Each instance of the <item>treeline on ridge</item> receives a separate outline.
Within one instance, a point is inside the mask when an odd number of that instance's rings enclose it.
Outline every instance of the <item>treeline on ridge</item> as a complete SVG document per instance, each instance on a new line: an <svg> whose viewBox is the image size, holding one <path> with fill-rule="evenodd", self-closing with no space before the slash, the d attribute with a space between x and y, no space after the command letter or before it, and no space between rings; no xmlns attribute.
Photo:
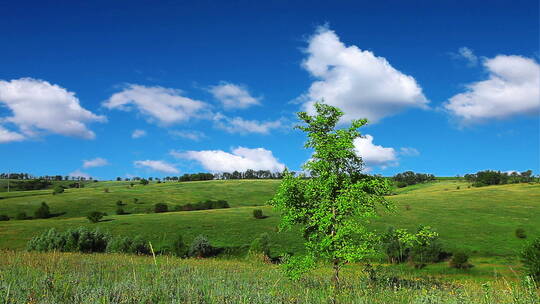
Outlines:
<svg viewBox="0 0 540 304"><path fill-rule="evenodd" d="M468 174L464 175L465 180L472 183L473 186L478 187L492 185L510 184L517 183L527 183L539 180L533 176L532 170L528 170L520 173L518 172L505 172L489 170L481 171L474 174Z"/></svg>

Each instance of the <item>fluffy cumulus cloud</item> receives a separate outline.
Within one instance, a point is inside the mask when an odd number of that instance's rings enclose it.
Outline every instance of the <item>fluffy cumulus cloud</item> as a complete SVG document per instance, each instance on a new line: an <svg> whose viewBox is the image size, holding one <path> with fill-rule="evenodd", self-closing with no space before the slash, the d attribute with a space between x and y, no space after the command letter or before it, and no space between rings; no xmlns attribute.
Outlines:
<svg viewBox="0 0 540 304"><path fill-rule="evenodd" d="M251 95L247 89L243 86L225 82L223 82L218 85L210 87L209 91L210 91L215 98L220 101L225 109L244 109L256 105L260 105L260 98L256 98Z"/></svg>
<svg viewBox="0 0 540 304"><path fill-rule="evenodd" d="M100 157L89 160L84 160L83 163L83 168L87 168L100 167L105 166L109 164L107 160L103 158L98 158Z"/></svg>
<svg viewBox="0 0 540 304"><path fill-rule="evenodd" d="M91 176L87 173L83 172L79 170L76 170L70 173L69 174L70 177L78 178L82 178L89 179Z"/></svg>
<svg viewBox="0 0 540 304"><path fill-rule="evenodd" d="M361 49L354 45L346 46L333 31L325 27L320 27L310 39L306 52L308 57L303 61L303 67L317 80L312 83L307 93L299 99L304 101L303 108L312 114L314 102L324 99L326 103L341 108L345 113L343 121L349 121L353 119L367 118L371 121L375 122L386 116L395 114L408 107L425 107L428 102L421 89L413 77L404 74L396 69L383 57L377 57L374 53Z"/></svg>
<svg viewBox="0 0 540 304"><path fill-rule="evenodd" d="M147 134L148 133L144 130L139 129L135 129L132 133L131 137L134 139L141 138L141 137L145 137Z"/></svg>
<svg viewBox="0 0 540 304"><path fill-rule="evenodd" d="M172 155L178 158L190 159L198 162L207 170L213 172L223 172L244 171L249 169L258 170L271 170L269 171L279 172L284 170L285 165L279 162L274 156L272 152L263 148L256 148L252 149L243 147L239 147L232 150L232 154L221 150L190 151L184 152L171 152Z"/></svg>
<svg viewBox="0 0 540 304"><path fill-rule="evenodd" d="M102 104L109 109L118 109L127 111L134 108L147 117L151 121L166 125L184 122L192 118L201 117L204 113L208 106L206 103L186 97L182 96L183 92L177 89L167 88L157 86L153 87L131 84L126 87L120 92L114 94L106 101Z"/></svg>
<svg viewBox="0 0 540 304"><path fill-rule="evenodd" d="M173 165L161 160L138 160L140 161L135 161L134 164L136 167L149 169L153 171L170 174L175 174L179 173L179 170L173 166Z"/></svg>
<svg viewBox="0 0 540 304"><path fill-rule="evenodd" d="M68 91L64 88L46 81L29 78L23 78L9 81L0 80L0 105L4 105L11 112L11 116L0 118L0 123L13 125L17 128L17 132L8 130L0 125L0 142L17 141L25 138L37 136L44 132L88 139L93 139L95 135L94 131L89 130L86 124L92 122L102 122L107 119L103 116L97 115L81 107L79 100L73 92Z"/></svg>
<svg viewBox="0 0 540 304"><path fill-rule="evenodd" d="M363 137L359 137L354 140L354 144L356 152L363 160L365 164L368 171L375 167L379 167L383 169L392 166L398 166L398 154L394 148L385 147L373 144L373 137L370 135L366 135Z"/></svg>
<svg viewBox="0 0 540 304"><path fill-rule="evenodd" d="M10 131L0 126L0 143L5 143L10 142L21 141L25 139L25 138L22 134L15 132Z"/></svg>
<svg viewBox="0 0 540 304"><path fill-rule="evenodd" d="M443 107L459 119L464 125L485 122L491 119L503 119L520 115L538 115L540 110L540 66L534 59L518 56L497 55L496 57L484 60L483 65L489 74L488 79L467 85L467 90L450 98Z"/></svg>
<svg viewBox="0 0 540 304"><path fill-rule="evenodd" d="M271 130L276 129L282 128L283 126L282 120L268 121L248 120L238 117L230 118L218 113L214 117L214 122L216 127L230 133L249 134L247 133L269 134Z"/></svg>

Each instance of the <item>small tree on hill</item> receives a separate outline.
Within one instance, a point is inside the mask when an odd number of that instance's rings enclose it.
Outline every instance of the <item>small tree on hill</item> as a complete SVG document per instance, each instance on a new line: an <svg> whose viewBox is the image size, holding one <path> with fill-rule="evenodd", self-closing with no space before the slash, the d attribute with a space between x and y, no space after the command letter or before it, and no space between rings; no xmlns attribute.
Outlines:
<svg viewBox="0 0 540 304"><path fill-rule="evenodd" d="M64 193L65 189L63 186L59 185L58 185L54 187L53 191L53 195Z"/></svg>
<svg viewBox="0 0 540 304"><path fill-rule="evenodd" d="M141 179L140 182L141 185L148 185L149 183L150 182L146 179Z"/></svg>
<svg viewBox="0 0 540 304"><path fill-rule="evenodd" d="M97 211L94 211L89 214L88 215L87 217L90 222L95 223L99 222L103 217L105 215L101 212Z"/></svg>
<svg viewBox="0 0 540 304"><path fill-rule="evenodd" d="M42 202L39 208L35 211L34 216L35 218L39 218L43 219L48 218L51 216L49 206L44 202Z"/></svg>
<svg viewBox="0 0 540 304"><path fill-rule="evenodd" d="M280 186L271 203L276 209L282 212L281 228L299 226L305 239L306 255L301 257L294 256L285 263L287 274L294 279L314 266L316 260L330 261L334 267L332 279L335 293L339 287L339 270L346 264L360 261L376 252L377 235L367 229L368 220L377 215L376 206L391 207L382 195L389 193L390 186L384 179L361 174L363 166L362 160L355 152L353 140L361 136L357 129L366 124L368 120L354 120L348 129L336 129L336 125L343 114L338 108L321 103L315 103L317 115L311 116L301 111L297 116L306 124L296 127L307 133L308 137L305 147L314 149L312 157L304 166L304 170L309 172L310 178L303 176L295 176L286 171Z"/></svg>

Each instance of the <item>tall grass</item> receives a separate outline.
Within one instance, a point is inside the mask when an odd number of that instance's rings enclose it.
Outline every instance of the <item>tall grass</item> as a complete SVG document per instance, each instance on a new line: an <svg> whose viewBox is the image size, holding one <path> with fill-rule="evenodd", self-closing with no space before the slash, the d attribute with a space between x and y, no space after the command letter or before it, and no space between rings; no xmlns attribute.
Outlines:
<svg viewBox="0 0 540 304"><path fill-rule="evenodd" d="M297 282L288 281L276 266L250 260L190 259L185 260L163 256L151 257L106 254L38 253L0 251L0 303L289 303L327 303L331 294L330 283L327 273L330 269L324 268ZM532 282L526 280L507 281L503 279L482 284L471 281L443 282L428 278L407 277L402 274L379 272L376 279L370 280L356 267L351 267L344 273L343 290L339 297L340 303L501 303L529 304L539 303L540 297Z"/></svg>

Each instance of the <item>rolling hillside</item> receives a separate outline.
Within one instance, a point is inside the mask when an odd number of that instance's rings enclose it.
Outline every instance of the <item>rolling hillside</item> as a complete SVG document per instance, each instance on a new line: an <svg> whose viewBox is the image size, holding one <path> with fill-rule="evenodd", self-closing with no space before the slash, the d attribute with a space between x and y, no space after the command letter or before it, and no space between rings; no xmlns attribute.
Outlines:
<svg viewBox="0 0 540 304"><path fill-rule="evenodd" d="M45 201L58 217L42 220L13 220L0 222L0 248L23 249L27 241L33 236L52 227L62 230L72 227L85 226L97 226L114 234L129 235L141 234L158 246L169 243L180 232L188 242L200 234L205 234L216 246L231 247L247 246L255 238L263 232L269 233L273 244L272 252L294 252L302 249L301 239L294 231L278 233L276 228L280 217L267 206L261 207L269 217L261 220L254 219L251 214L254 208L265 204L272 196L280 181L274 180L236 180L153 184L146 186L136 185L132 188L124 182L101 182L82 189L68 189L64 194L52 195L50 190L6 193L0 194L0 214L7 214L12 217L18 212L24 211L31 215L41 202ZM390 226L414 229L420 224L429 225L439 232L443 244L447 250L464 250L477 257L498 257L513 258L525 240L514 237L515 228L522 227L530 237L540 234L540 184L520 184L471 188L465 182L454 180L445 180L398 189L397 194L388 197L396 206L396 212L381 212L382 216L373 223L375 228L382 231ZM230 203L231 208L199 211L188 211L161 213L145 213L154 203L165 202L170 206L190 203L207 199L224 199ZM103 211L109 214L103 222L92 224L83 216L94 210ZM113 215L118 199L128 204L124 208L130 215ZM133 201L134 197L139 200L136 205Z"/></svg>

